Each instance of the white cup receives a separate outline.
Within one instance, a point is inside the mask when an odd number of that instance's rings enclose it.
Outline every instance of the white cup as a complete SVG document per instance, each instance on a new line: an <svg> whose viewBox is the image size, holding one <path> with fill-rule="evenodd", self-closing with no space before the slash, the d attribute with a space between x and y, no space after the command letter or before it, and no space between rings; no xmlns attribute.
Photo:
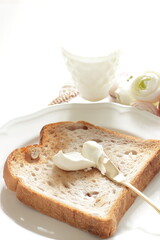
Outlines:
<svg viewBox="0 0 160 240"><path fill-rule="evenodd" d="M62 52L65 58L68 69L70 72L75 85L77 88L81 97L87 100L92 101L98 101L103 99L107 97L111 85L115 78L118 65L119 64L120 50L116 50L109 53L105 56L91 57L85 57L76 55L63 48L62 47Z"/></svg>

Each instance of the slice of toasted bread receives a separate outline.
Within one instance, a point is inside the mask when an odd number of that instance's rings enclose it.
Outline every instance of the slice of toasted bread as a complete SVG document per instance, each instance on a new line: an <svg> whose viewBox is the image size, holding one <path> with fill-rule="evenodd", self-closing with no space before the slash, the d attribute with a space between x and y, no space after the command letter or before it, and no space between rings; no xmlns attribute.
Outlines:
<svg viewBox="0 0 160 240"><path fill-rule="evenodd" d="M129 136L93 125L86 122L80 121L78 122L62 122L46 125L41 131L40 143L15 150L7 158L4 169L4 179L6 184L10 190L15 191L18 199L27 205L43 213L79 228L87 230L103 238L109 237L115 233L119 221L126 211L134 201L136 196L132 191L122 186L116 184L109 180L96 169L75 171L64 171L53 165L52 156L60 150L67 152L77 151L81 152L82 146L85 141L93 140L102 145L106 154L124 174L129 182L142 191L160 169L160 140L143 140L135 137Z"/></svg>

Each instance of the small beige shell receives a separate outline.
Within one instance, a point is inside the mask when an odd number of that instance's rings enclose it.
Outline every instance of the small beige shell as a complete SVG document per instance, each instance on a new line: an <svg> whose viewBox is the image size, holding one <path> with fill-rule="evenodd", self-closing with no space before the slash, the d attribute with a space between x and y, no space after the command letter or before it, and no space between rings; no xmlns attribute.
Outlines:
<svg viewBox="0 0 160 240"><path fill-rule="evenodd" d="M59 104L65 102L67 102L78 95L79 94L77 89L72 85L71 85L67 84L69 85L64 85L60 90L59 96L52 101L49 105Z"/></svg>

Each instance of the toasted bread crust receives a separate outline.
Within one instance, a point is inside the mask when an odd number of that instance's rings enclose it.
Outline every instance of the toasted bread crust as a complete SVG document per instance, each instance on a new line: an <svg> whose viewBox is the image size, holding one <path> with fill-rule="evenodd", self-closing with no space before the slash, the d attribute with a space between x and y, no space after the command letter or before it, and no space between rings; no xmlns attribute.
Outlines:
<svg viewBox="0 0 160 240"><path fill-rule="evenodd" d="M22 164L33 164L26 161L25 157L25 153L29 151L29 149L37 146L42 149L45 145L49 132L54 132L54 140L52 146L57 153L59 150L67 147L68 142L61 142L60 139L59 133L55 131L60 125L65 124L70 124L73 122L58 122L60 123L49 124L43 127L40 134L40 145L34 145L14 150L8 157L5 164L4 169L4 179L6 184L9 189L16 192L16 195L19 200L29 206L47 215L72 225L79 228L84 229L103 238L111 237L116 231L118 222L135 200L136 196L130 189L124 188L121 195L117 199L115 203L111 208L108 215L104 218L99 217L77 209L66 204L49 197L31 189L25 184L25 180L21 178L17 174L16 176L13 169L13 162L16 161L17 156L19 155L22 162ZM144 143L154 149L155 153L149 161L145 165L141 170L138 175L135 176L131 183L140 190L142 190L145 188L160 169L160 141L154 140L149 140ZM100 130L106 131L110 134L116 134L120 138L122 137L127 139L129 141L143 141L138 138L124 135L120 133L116 133L110 130L106 130L100 127L98 127L86 122L81 121L77 122ZM40 164L44 161L40 159L36 164ZM98 171L96 170L90 170L93 171ZM68 135L67 137L69 142Z"/></svg>

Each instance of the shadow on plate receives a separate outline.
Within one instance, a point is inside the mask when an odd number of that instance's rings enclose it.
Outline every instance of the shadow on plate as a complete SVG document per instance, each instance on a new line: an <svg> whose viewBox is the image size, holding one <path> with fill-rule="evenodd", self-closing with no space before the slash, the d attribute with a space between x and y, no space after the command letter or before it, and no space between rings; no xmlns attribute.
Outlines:
<svg viewBox="0 0 160 240"><path fill-rule="evenodd" d="M138 238L140 233L144 233L144 239L146 235L147 236L151 239L159 239L160 235L159 222L159 214L141 198L137 197L136 201L134 203L130 208L125 214L121 221L120 221L117 233L119 235L123 234L122 235L128 231L130 231L131 236L134 235L134 239L136 237ZM144 194L150 198L157 206L159 205L160 193L159 187L160 183L160 173L158 173L147 187L144 192ZM156 200L153 199L154 196ZM133 230L133 235L132 233ZM136 233L137 235L134 234Z"/></svg>
<svg viewBox="0 0 160 240"><path fill-rule="evenodd" d="M45 237L60 240L75 240L76 235L76 240L80 240L85 239L90 240L99 239L99 238L85 231L80 230L69 225L59 221L40 213L29 207L20 202L16 197L15 193L11 192L11 191L4 187L2 188L1 195L1 207L4 212L20 226L30 231L38 234ZM137 224L137 220L141 217L142 221L146 218L150 225L154 225L153 223L159 216L155 210L154 210L148 205L139 197L126 213L120 222L115 236L111 237L110 240L118 239L122 239L126 233L129 233L129 236L132 235L132 231L136 230L138 238L139 231L144 233L150 236L160 236L159 229L151 231L145 225L141 224L141 222ZM157 193L157 188L160 183L159 173L152 181L145 191L145 194L150 197L154 195L154 193L159 194L160 198L159 190Z"/></svg>
<svg viewBox="0 0 160 240"><path fill-rule="evenodd" d="M45 237L54 239L63 240L75 240L75 236L76 236L76 240L80 240L84 239L91 240L98 239L97 237L85 231L80 230L52 218L34 210L34 209L30 208L19 201L16 197L15 193L12 192L4 187L3 188L1 192L1 207L4 212L17 224L26 229L32 232L36 233Z"/></svg>

